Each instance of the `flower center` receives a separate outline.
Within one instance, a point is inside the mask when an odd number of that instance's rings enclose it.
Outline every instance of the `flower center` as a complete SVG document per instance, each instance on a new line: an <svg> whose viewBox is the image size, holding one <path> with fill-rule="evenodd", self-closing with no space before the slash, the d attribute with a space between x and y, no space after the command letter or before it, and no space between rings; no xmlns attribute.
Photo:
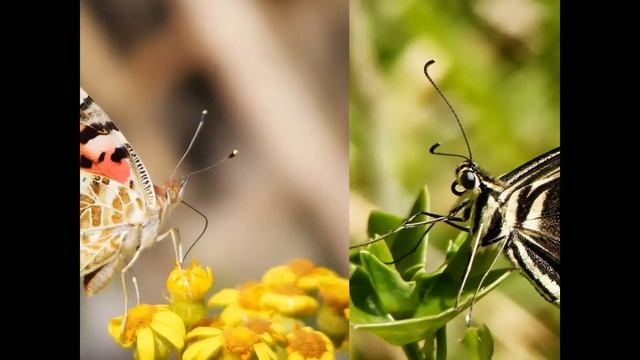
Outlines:
<svg viewBox="0 0 640 360"><path fill-rule="evenodd" d="M151 322L153 317L157 310L153 306L146 304L140 304L129 310L126 321L124 335L125 339L129 341L134 341L135 337L138 330L145 327L148 327Z"/></svg>
<svg viewBox="0 0 640 360"><path fill-rule="evenodd" d="M246 354L252 351L253 346L259 339L258 335L250 329L246 327L238 327L234 328L228 328L224 330L223 334L225 341L225 346L228 351L232 353L239 354Z"/></svg>
<svg viewBox="0 0 640 360"><path fill-rule="evenodd" d="M327 348L325 343L321 337L316 333L299 329L294 331L294 335L289 342L289 345L291 349L300 354L305 358L313 358L320 359L323 354L327 352Z"/></svg>

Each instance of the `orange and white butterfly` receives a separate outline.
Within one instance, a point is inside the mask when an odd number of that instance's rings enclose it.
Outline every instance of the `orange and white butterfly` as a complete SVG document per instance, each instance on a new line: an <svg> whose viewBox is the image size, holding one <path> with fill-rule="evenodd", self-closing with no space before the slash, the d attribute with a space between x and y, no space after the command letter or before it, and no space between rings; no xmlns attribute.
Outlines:
<svg viewBox="0 0 640 360"><path fill-rule="evenodd" d="M125 273L135 262L142 251L168 236L172 238L176 258L180 258L179 233L176 227L164 232L160 232L171 211L180 203L188 176L175 180L170 180L162 187L153 185L148 173L140 159L126 139L112 121L84 90L80 87L80 276L83 280L84 291L88 295L94 295L106 287L117 272L121 271L126 308L126 296Z"/></svg>

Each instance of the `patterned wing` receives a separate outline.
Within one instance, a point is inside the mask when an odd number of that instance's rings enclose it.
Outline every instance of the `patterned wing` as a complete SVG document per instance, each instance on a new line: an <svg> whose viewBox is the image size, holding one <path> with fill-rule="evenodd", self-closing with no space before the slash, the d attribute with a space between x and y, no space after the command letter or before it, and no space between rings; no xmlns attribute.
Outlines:
<svg viewBox="0 0 640 360"><path fill-rule="evenodd" d="M511 209L512 229L508 236L506 254L536 288L541 295L551 302L560 305L560 147L534 159L499 179L511 186L500 194L500 199L508 202L507 208Z"/></svg>
<svg viewBox="0 0 640 360"><path fill-rule="evenodd" d="M534 181L535 179L547 177L552 173L556 171L559 172L560 166L560 146L531 160L510 172L499 177L498 179L514 189L519 188Z"/></svg>
<svg viewBox="0 0 640 360"><path fill-rule="evenodd" d="M112 260L121 250L125 238L134 228L136 223L142 222L144 218L143 200L138 194L118 182L104 176L81 170L80 175L80 268L81 276L94 271Z"/></svg>
<svg viewBox="0 0 640 360"><path fill-rule="evenodd" d="M156 195L148 173L138 156L124 136L106 114L81 87L80 90L80 169L115 180L140 194L148 208L154 208L156 204Z"/></svg>

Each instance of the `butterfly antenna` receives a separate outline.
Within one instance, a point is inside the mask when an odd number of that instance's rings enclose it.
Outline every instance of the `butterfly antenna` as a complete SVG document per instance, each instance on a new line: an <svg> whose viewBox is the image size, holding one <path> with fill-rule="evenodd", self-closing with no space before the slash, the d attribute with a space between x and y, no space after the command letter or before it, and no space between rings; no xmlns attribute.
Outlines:
<svg viewBox="0 0 640 360"><path fill-rule="evenodd" d="M465 156L457 154L446 153L440 152L436 152L436 150L440 145L441 147L441 143L435 143L430 147L429 151L431 154L445 156L455 157L459 157L464 159L468 161L472 161L471 159Z"/></svg>
<svg viewBox="0 0 640 360"><path fill-rule="evenodd" d="M173 179L178 169L192 148L195 141L200 131L204 124L205 118L205 116L209 113L206 109L202 111L202 112L200 121L189 145L187 149L175 168L170 177L170 179Z"/></svg>
<svg viewBox="0 0 640 360"><path fill-rule="evenodd" d="M435 60L431 59L424 65L424 73L426 77L435 89L445 102L453 114L458 124L466 144L469 155L468 160L472 160L472 155L470 145L464 129L458 116L454 109L448 100L433 80L428 73L428 68L431 64L435 63Z"/></svg>
<svg viewBox="0 0 640 360"><path fill-rule="evenodd" d="M189 204L182 200L181 201L182 203L190 208L202 217L205 221L205 225L202 231L198 237L196 239L189 247L186 252L182 257L181 261L179 262L182 264L191 250L192 250L195 245L202 237L206 231L208 227L208 218L201 212Z"/></svg>
<svg viewBox="0 0 640 360"><path fill-rule="evenodd" d="M199 170L194 171L185 175L185 177L189 177L196 174L207 171L208 170L220 164L225 161L234 157L238 155L239 151L235 148L228 156L222 159L221 159L214 163L206 167Z"/></svg>

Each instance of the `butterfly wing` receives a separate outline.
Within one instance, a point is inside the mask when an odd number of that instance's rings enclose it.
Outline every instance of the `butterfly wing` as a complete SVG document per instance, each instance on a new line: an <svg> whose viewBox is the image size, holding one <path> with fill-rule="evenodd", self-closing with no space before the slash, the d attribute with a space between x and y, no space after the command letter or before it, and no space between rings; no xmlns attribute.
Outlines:
<svg viewBox="0 0 640 360"><path fill-rule="evenodd" d="M147 207L152 208L156 206L156 194L147 171L137 154L117 127L106 114L81 87L80 92L80 169L101 175L119 182L142 196Z"/></svg>
<svg viewBox="0 0 640 360"><path fill-rule="evenodd" d="M559 305L560 301L560 148L558 147L530 161L507 174L502 176L498 179L508 185L498 198L508 204L507 209L511 209L513 222L510 233L507 238L506 254L525 276L546 299Z"/></svg>
<svg viewBox="0 0 640 360"><path fill-rule="evenodd" d="M124 258L131 250L125 248L127 236L137 236L135 226L143 220L147 209L156 205L155 193L147 172L136 154L116 126L102 110L84 91L80 88L80 276L84 278L84 287L87 295L92 295L106 287L117 270L122 266Z"/></svg>

